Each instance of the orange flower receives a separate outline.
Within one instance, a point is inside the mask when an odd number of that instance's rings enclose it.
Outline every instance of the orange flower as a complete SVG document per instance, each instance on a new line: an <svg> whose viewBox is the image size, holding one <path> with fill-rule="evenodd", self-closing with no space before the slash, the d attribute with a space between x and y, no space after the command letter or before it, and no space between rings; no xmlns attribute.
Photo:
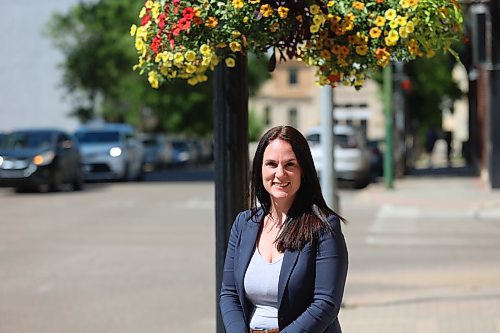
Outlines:
<svg viewBox="0 0 500 333"><path fill-rule="evenodd" d="M353 8L356 9L361 10L365 8L365 4L361 2L357 1L355 1L352 5Z"/></svg>
<svg viewBox="0 0 500 333"><path fill-rule="evenodd" d="M210 28L214 28L218 25L218 21L217 18L212 16L212 17L207 18L206 23L205 21L205 26L206 26Z"/></svg>

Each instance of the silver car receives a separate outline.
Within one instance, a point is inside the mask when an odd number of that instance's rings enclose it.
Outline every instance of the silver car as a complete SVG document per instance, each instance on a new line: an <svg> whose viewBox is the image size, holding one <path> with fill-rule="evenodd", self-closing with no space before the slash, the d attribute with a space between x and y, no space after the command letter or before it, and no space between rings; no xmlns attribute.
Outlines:
<svg viewBox="0 0 500 333"><path fill-rule="evenodd" d="M80 148L83 159L86 180L141 180L143 175L143 165L145 150L143 145L140 140L136 138L133 127L127 124L118 124L105 123L101 124L81 126L74 134L80 143Z"/></svg>
<svg viewBox="0 0 500 333"><path fill-rule="evenodd" d="M356 188L360 188L364 187L370 182L370 153L363 135L353 127L344 125L334 125L334 137L335 147L334 151L335 165L335 172L338 179L352 182ZM318 127L308 131L306 137L310 145L312 155L318 175L321 177L321 172L324 168L323 161L323 156L320 137L321 129Z"/></svg>

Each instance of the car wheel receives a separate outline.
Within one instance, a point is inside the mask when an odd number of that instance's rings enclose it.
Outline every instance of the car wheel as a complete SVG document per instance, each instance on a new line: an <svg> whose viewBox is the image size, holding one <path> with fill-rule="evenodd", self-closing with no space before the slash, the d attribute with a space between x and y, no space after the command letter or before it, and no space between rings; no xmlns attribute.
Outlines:
<svg viewBox="0 0 500 333"><path fill-rule="evenodd" d="M79 191L83 190L84 186L84 176L83 171L80 167L75 173L75 177L72 186L73 184L73 190L75 191Z"/></svg>
<svg viewBox="0 0 500 333"><path fill-rule="evenodd" d="M63 180L63 174L59 167L55 167L53 171L50 187L51 190L55 192L59 192L62 190Z"/></svg>
<svg viewBox="0 0 500 333"><path fill-rule="evenodd" d="M130 170L129 164L126 164L123 175L122 176L120 180L124 182L127 182L129 180L129 176Z"/></svg>

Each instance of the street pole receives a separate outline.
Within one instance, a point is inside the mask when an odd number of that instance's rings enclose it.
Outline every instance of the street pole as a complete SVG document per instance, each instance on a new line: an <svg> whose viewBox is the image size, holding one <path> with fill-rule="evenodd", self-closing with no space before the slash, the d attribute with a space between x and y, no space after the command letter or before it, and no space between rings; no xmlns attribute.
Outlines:
<svg viewBox="0 0 500 333"><path fill-rule="evenodd" d="M491 187L495 189L500 188L500 132L497 130L500 123L500 40L500 5L498 1L490 1L491 27L491 60L490 83L490 105L489 110L490 116L489 147L489 165L490 181Z"/></svg>
<svg viewBox="0 0 500 333"><path fill-rule="evenodd" d="M393 168L393 125L392 90L392 67L389 63L383 70L383 89L384 103L385 125L385 139L384 162L384 180L386 188L391 189L393 188L394 171Z"/></svg>
<svg viewBox="0 0 500 333"><path fill-rule="evenodd" d="M330 85L326 85L321 88L321 139L320 143L323 157L320 178L322 190L326 203L330 207L336 212L340 214L339 200L336 174L335 167L335 158L334 153L335 149L334 130L333 132L334 124L333 89Z"/></svg>
<svg viewBox="0 0 500 333"><path fill-rule="evenodd" d="M242 55L237 59L235 68L228 68L223 61L218 66L215 71L214 102L214 132L215 176L215 199L216 233L216 307L217 316L216 332L221 333L225 332L218 304L219 295L221 286L225 253L230 233L231 226L238 212L248 208L247 191L248 185L248 102L247 65L246 55Z"/></svg>

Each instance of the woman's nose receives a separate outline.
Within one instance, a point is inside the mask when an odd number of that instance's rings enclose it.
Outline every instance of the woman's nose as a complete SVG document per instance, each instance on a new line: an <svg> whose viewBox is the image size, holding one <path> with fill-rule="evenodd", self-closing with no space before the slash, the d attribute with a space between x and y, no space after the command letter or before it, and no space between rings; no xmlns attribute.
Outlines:
<svg viewBox="0 0 500 333"><path fill-rule="evenodd" d="M277 177L282 176L283 176L284 172L284 170L283 166L279 165L278 164L276 171L276 175Z"/></svg>

